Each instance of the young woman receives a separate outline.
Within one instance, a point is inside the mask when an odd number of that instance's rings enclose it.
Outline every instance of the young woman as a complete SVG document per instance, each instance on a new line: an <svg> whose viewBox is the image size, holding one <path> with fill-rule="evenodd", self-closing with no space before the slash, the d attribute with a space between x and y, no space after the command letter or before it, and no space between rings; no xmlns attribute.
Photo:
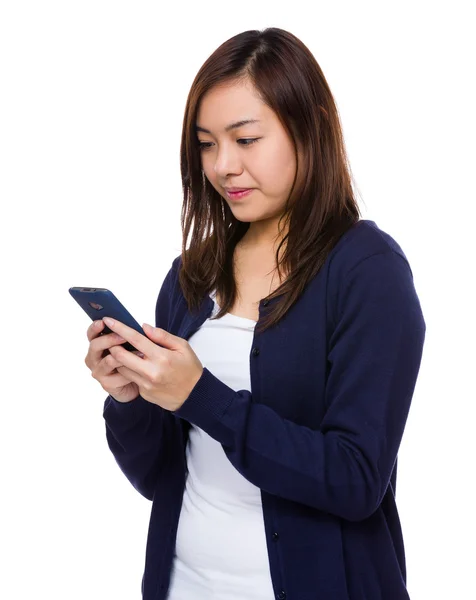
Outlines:
<svg viewBox="0 0 476 600"><path fill-rule="evenodd" d="M183 247L162 284L157 300L155 328L144 323L145 337L119 322L107 322L114 333L102 336L103 320L88 328L89 349L85 362L108 395L104 407L107 442L125 476L152 505L142 589L144 600L408 600L403 540L395 499L397 457L421 361L425 324L407 258L397 242L372 221L359 219L336 106L320 66L302 42L286 31L273 28L239 34L220 46L200 69L191 87L184 116L181 155L184 200L182 216ZM126 339L139 350L132 354L119 345Z"/></svg>

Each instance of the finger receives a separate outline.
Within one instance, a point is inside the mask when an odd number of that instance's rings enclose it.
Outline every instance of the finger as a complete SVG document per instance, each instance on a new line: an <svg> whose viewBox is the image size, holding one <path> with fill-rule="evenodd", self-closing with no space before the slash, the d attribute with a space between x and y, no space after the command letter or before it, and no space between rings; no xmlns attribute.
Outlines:
<svg viewBox="0 0 476 600"><path fill-rule="evenodd" d="M103 320L108 327L114 332L118 334L134 346L134 347L148 357L159 347L157 345L146 337L130 327L116 320L105 317Z"/></svg>
<svg viewBox="0 0 476 600"><path fill-rule="evenodd" d="M119 345L125 342L123 338L113 333L96 337L91 340L85 360L86 365L91 369L100 362L104 355L104 351L110 349L111 347Z"/></svg>
<svg viewBox="0 0 476 600"><path fill-rule="evenodd" d="M99 378L98 377L102 378L106 377L117 372L116 369L122 365L112 354L108 354L108 355L101 359L94 371L93 377Z"/></svg>
<svg viewBox="0 0 476 600"><path fill-rule="evenodd" d="M117 368L124 365L118 359L111 354L109 354L103 358L101 362L105 362L104 363L106 370L112 371Z"/></svg>
<svg viewBox="0 0 476 600"><path fill-rule="evenodd" d="M150 379L151 372L150 368L151 362L146 360L146 357L142 358L134 352L131 352L122 347L117 346L117 347L111 349L111 353L114 357L117 360L131 371L135 373L144 380Z"/></svg>
<svg viewBox="0 0 476 600"><path fill-rule="evenodd" d="M87 335L88 341L90 341L98 336L104 328L104 324L102 320L98 320L100 321L93 321L87 330Z"/></svg>
<svg viewBox="0 0 476 600"><path fill-rule="evenodd" d="M116 389L130 384L132 380L127 378L117 370L122 368L120 364L110 354L101 361L96 373L96 377L104 389L110 393L110 390Z"/></svg>
<svg viewBox="0 0 476 600"><path fill-rule="evenodd" d="M99 364L98 369L102 371L103 374L108 375L114 372L118 367L122 367L123 363L118 360L111 354L110 354L101 359ZM133 353L136 354L135 350Z"/></svg>
<svg viewBox="0 0 476 600"><path fill-rule="evenodd" d="M150 386L150 380L143 378L141 375L125 366L117 366L117 372L130 382L136 383L140 389L141 388L148 389Z"/></svg>
<svg viewBox="0 0 476 600"><path fill-rule="evenodd" d="M109 354L100 361L100 362L92 372L92 376L100 382L104 389L108 388L109 389L129 384L132 380L126 377L118 371L123 365L118 361L110 354Z"/></svg>
<svg viewBox="0 0 476 600"><path fill-rule="evenodd" d="M118 372L110 375L103 378L100 382L104 390L110 393L110 390L118 389L132 383L132 382Z"/></svg>

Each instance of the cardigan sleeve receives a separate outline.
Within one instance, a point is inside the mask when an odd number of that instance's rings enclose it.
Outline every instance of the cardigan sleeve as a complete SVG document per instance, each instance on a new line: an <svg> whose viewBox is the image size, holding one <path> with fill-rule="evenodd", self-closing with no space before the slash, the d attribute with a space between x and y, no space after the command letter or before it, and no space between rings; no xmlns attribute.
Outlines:
<svg viewBox="0 0 476 600"><path fill-rule="evenodd" d="M105 421L107 443L117 463L124 474L138 492L149 500L153 499L158 473L162 465L162 461L166 455L167 442L174 430L171 426L172 415L159 406L148 402L139 395L136 399L126 403L117 402L110 394L105 400L103 414ZM157 299L156 308L156 327L167 328L167 322L170 306L170 299L173 271L173 266L164 280Z"/></svg>
<svg viewBox="0 0 476 600"><path fill-rule="evenodd" d="M206 368L190 395L175 414L200 427L221 444L230 461L245 478L268 493L313 507L350 520L358 521L368 517L378 508L386 491L397 456L421 362L426 327L408 262L394 251L387 251L364 258L342 278L337 299L337 322L329 340L328 356L329 372L326 384L325 404L328 408L317 431L283 418L268 406L254 402L248 390L235 391L219 380Z"/></svg>

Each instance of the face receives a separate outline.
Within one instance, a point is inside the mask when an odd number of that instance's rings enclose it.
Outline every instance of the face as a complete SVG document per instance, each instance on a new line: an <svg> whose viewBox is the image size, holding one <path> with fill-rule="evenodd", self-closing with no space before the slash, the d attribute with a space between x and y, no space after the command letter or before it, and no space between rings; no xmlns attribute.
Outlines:
<svg viewBox="0 0 476 600"><path fill-rule="evenodd" d="M296 171L296 162L293 142L281 124L277 116L259 97L250 82L216 86L209 90L200 103L196 122L203 171L210 183L224 199L237 219L244 222L250 222L250 229L258 240L277 230L277 223L283 211L293 183ZM226 188L243 188L252 190L244 195L228 193ZM244 124L239 123L243 121L255 121Z"/></svg>

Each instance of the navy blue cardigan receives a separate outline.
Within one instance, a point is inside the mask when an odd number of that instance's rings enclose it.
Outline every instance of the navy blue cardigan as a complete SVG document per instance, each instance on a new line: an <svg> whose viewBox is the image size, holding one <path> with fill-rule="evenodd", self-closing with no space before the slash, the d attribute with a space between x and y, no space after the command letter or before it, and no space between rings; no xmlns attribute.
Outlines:
<svg viewBox="0 0 476 600"><path fill-rule="evenodd" d="M251 390L234 391L205 368L203 374L184 404L175 412L167 411L139 397L129 403L119 403L108 395L104 405L107 443L121 469L136 490L152 502L142 589L144 600L164 600L167 595L186 474L185 450L191 422L220 442L230 462L244 477L262 490L263 511L272 582L277 600L408 600L404 546L395 497L397 458L421 361L426 328L409 263L398 243L372 221L360 220L340 238L324 265L295 304L276 326L254 336L250 354ZM189 312L178 282L181 257L176 257L160 289L156 306L156 325L187 340L212 313L213 301L207 295L196 313ZM260 302L260 320L275 300Z"/></svg>

